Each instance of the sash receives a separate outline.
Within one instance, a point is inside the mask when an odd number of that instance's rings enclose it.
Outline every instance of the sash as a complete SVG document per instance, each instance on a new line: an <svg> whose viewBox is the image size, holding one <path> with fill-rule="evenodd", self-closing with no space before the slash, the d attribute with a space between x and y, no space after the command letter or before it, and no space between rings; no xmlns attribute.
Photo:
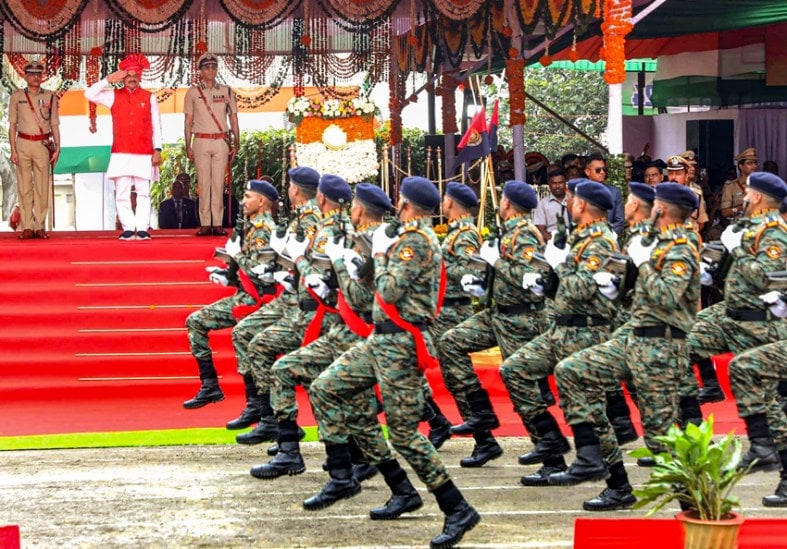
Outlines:
<svg viewBox="0 0 787 549"><path fill-rule="evenodd" d="M348 328L357 335L361 337L366 338L370 335L373 329L373 324L367 323L352 308L346 300L342 292L338 292L337 307L338 311Z"/></svg>
<svg viewBox="0 0 787 549"><path fill-rule="evenodd" d="M318 307L313 318L305 330L302 342L302 346L306 346L315 340L320 337L323 319L326 312L337 314L338 310L325 304L323 300L316 294L312 288L305 286L308 293L318 304Z"/></svg>
<svg viewBox="0 0 787 549"><path fill-rule="evenodd" d="M248 275L242 269L238 269L238 275L241 285L241 289L255 299L255 304L251 305L238 305L232 308L232 315L238 320L242 319L279 296L284 289L278 284L275 294L265 294L260 296L257 288Z"/></svg>

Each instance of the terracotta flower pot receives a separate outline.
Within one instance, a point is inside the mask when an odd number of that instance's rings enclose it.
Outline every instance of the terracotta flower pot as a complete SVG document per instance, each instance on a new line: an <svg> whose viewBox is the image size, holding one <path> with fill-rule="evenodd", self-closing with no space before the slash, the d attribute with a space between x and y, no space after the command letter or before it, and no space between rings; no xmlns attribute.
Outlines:
<svg viewBox="0 0 787 549"><path fill-rule="evenodd" d="M684 549L737 549L738 531L744 519L739 513L731 512L727 518L719 520L701 520L694 511L684 511L675 516L682 523L684 532Z"/></svg>

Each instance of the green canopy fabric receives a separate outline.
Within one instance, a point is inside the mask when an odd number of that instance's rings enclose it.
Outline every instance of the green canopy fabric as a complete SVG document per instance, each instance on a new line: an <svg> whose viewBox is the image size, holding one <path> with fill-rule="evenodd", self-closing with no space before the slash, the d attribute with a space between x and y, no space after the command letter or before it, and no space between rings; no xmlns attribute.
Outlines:
<svg viewBox="0 0 787 549"><path fill-rule="evenodd" d="M60 155L54 171L55 174L92 173L101 173L106 172L109 162L111 151L111 146L87 146L83 147L66 147L61 149Z"/></svg>

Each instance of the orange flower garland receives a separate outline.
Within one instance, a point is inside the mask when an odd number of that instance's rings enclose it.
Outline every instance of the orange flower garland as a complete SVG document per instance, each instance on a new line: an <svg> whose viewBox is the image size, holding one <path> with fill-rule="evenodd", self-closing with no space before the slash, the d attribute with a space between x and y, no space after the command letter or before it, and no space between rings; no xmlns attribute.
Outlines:
<svg viewBox="0 0 787 549"><path fill-rule="evenodd" d="M606 69L604 75L605 81L609 84L623 84L626 74L625 69L625 36L632 31L633 26L630 21L632 13L632 0L607 0L604 4L604 20L602 27L604 42L604 59L606 63Z"/></svg>
<svg viewBox="0 0 787 549"><path fill-rule="evenodd" d="M525 102L524 68L525 62L520 58L510 58L506 60L506 77L508 82L509 92L510 115L509 120L511 126L522 125L526 123Z"/></svg>
<svg viewBox="0 0 787 549"><path fill-rule="evenodd" d="M353 116L348 118L344 118L326 119L318 117L306 117L296 126L296 142L306 144L322 141L323 133L328 126L333 125L337 125L343 130L347 137L347 141L366 140L374 140L374 116Z"/></svg>

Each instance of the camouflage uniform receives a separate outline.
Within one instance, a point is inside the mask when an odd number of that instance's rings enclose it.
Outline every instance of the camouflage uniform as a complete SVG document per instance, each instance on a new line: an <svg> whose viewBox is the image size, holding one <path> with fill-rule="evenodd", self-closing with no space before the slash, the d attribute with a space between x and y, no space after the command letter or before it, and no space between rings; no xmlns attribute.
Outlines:
<svg viewBox="0 0 787 549"><path fill-rule="evenodd" d="M599 437L603 456L608 466L622 462L622 455L605 413L604 390L611 380L633 383L638 392L646 445L653 450L663 449L652 437L664 434L677 417L678 385L683 369L682 362L685 356L685 337L694 322L699 296L699 257L697 249L690 241L683 226L670 225L661 229L649 261L640 266L629 321L616 331L607 342L577 352L557 365L555 373L561 396L561 404L567 423L572 426L585 423L591 424Z"/></svg>

